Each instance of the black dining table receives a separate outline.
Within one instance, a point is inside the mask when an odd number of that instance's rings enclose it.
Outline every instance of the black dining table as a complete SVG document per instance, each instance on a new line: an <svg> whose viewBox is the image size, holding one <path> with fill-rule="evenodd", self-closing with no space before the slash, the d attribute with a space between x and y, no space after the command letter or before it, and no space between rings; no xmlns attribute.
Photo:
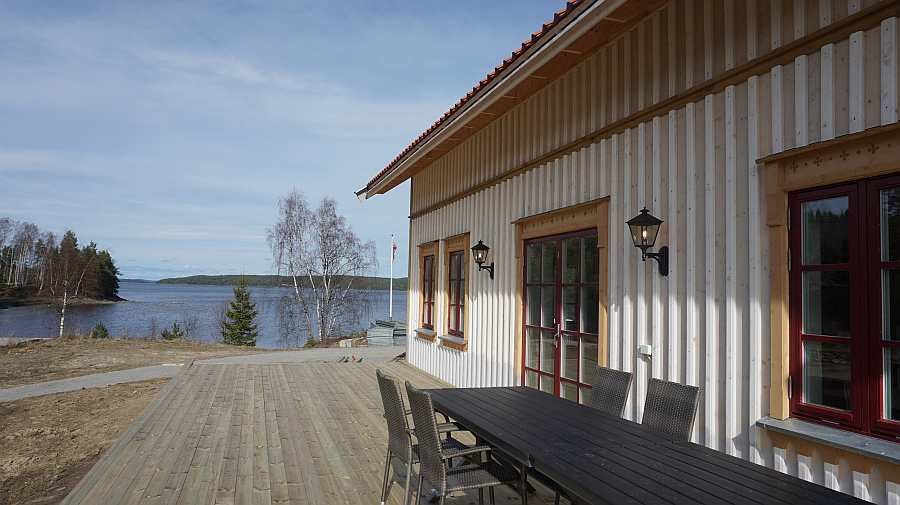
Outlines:
<svg viewBox="0 0 900 505"><path fill-rule="evenodd" d="M673 440L631 421L608 415L591 408L526 387L454 388L429 390L435 408L475 435L481 443L490 444L505 460L521 469L524 482L527 475L533 475L557 488L576 503L589 504L777 505L864 504L862 500L693 443Z"/></svg>

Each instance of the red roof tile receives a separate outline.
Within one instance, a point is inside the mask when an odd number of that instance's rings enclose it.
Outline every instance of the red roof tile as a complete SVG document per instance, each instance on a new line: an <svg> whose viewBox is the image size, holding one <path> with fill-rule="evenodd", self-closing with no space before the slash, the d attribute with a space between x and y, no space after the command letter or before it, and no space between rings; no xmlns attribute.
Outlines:
<svg viewBox="0 0 900 505"><path fill-rule="evenodd" d="M417 137L366 185L367 190L374 185L392 169L408 154L417 147L429 135L442 125L451 116L461 108L475 95L491 82L503 71L513 63L542 37L546 34L585 0L568 0L564 8L554 13L553 20L544 23L539 31L532 33L531 37L523 42L520 47L512 52L510 57L506 58L492 71L459 100L424 132Z"/></svg>

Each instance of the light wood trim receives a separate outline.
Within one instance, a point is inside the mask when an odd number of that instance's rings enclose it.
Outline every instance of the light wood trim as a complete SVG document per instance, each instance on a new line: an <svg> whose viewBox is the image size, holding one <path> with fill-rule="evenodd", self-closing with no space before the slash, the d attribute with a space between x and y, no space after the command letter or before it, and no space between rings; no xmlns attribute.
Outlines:
<svg viewBox="0 0 900 505"><path fill-rule="evenodd" d="M416 337L429 341L434 341L436 337L436 333L434 329L429 333L417 331L419 328L423 328L424 293L422 288L424 280L424 261L426 256L434 256L434 270L433 277L437 276L439 272L437 267L439 245L438 240L421 244L418 247L418 263L417 261L419 276L417 285L412 287L418 295L418 299L416 315L415 319L418 323L414 333ZM437 310L435 310L433 316L433 320L437 320ZM432 283L437 282L437 278L433 278ZM438 291L437 286L435 288L435 295Z"/></svg>
<svg viewBox="0 0 900 505"><path fill-rule="evenodd" d="M463 352L467 351L471 329L469 316L471 299L470 288L470 280L472 275L469 258L470 234L467 232L444 239L443 272L441 283L443 290L443 298L442 305L445 310L440 322L441 335L449 335L449 305L450 297L449 288L450 254L459 251L463 251L463 270L465 274L465 289L463 313L463 344L443 339L440 339L441 345Z"/></svg>
<svg viewBox="0 0 900 505"><path fill-rule="evenodd" d="M729 86L744 82L752 76L765 74L774 66L792 62L798 56L815 52L825 45L846 39L853 33L879 26L882 19L900 14L900 4L885 0L831 24L720 75L690 88L679 94L587 134L534 159L525 162L506 172L420 210L411 210L411 220L429 213L449 204L502 182L522 173L577 151L600 140L631 128L656 116L663 116L669 111L701 99L707 95L719 93Z"/></svg>
<svg viewBox="0 0 900 505"><path fill-rule="evenodd" d="M787 214L789 192L878 176L900 171L900 125L893 124L787 151L756 161L763 167L766 193L766 214L770 252L771 379L770 400L770 415L780 420L790 416L788 393L790 342L788 250L789 240Z"/></svg>
<svg viewBox="0 0 900 505"><path fill-rule="evenodd" d="M598 352L597 361L600 366L608 366L608 322L609 284L608 280L609 266L609 198L605 197L580 204L519 219L512 223L516 229L515 347L515 365L517 381L522 377L522 357L524 352L522 323L525 256L524 249L524 242L529 239L561 234L594 228L597 230L600 280L598 302Z"/></svg>

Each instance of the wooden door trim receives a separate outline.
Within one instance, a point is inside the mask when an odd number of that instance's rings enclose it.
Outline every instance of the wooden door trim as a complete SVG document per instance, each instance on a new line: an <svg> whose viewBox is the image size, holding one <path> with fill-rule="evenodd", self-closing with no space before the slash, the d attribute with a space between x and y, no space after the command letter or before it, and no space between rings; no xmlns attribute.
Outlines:
<svg viewBox="0 0 900 505"><path fill-rule="evenodd" d="M596 228L598 240L598 260L600 264L600 276L598 318L598 364L605 367L608 362L608 318L609 229L608 216L609 196L583 203L519 219L512 222L516 229L516 249L515 334L515 375L518 381L522 381L524 371L522 366L524 349L523 317L524 303L524 242L530 239Z"/></svg>

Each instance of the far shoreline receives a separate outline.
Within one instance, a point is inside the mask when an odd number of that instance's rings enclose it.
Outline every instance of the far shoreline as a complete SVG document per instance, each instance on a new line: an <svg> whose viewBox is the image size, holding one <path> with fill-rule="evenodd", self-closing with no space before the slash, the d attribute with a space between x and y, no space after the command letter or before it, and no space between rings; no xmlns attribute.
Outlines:
<svg viewBox="0 0 900 505"><path fill-rule="evenodd" d="M41 296L39 297L26 297L22 298L10 297L0 297L0 310L17 307L44 305L51 306L58 302L58 298L52 297ZM114 299L75 298L67 301L67 306L71 307L78 306L106 305L129 301L118 296Z"/></svg>

